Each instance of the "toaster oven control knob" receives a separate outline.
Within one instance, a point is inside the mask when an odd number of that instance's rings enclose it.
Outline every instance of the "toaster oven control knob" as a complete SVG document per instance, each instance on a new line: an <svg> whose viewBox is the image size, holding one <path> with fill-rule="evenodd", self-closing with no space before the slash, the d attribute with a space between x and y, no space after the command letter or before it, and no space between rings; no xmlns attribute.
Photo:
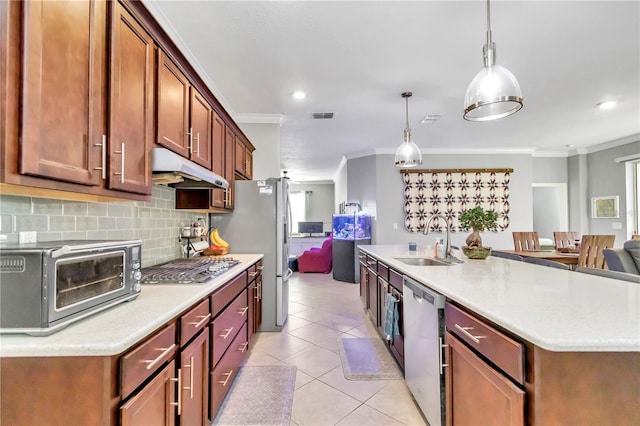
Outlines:
<svg viewBox="0 0 640 426"><path fill-rule="evenodd" d="M138 281L138 283L135 283L133 287L134 292L140 292L141 290L141 285Z"/></svg>
<svg viewBox="0 0 640 426"><path fill-rule="evenodd" d="M140 262L136 261L135 260L132 264L132 268L135 269L140 269L141 265Z"/></svg>
<svg viewBox="0 0 640 426"><path fill-rule="evenodd" d="M140 270L136 270L133 274L134 279L136 280L140 280L142 276L142 274Z"/></svg>

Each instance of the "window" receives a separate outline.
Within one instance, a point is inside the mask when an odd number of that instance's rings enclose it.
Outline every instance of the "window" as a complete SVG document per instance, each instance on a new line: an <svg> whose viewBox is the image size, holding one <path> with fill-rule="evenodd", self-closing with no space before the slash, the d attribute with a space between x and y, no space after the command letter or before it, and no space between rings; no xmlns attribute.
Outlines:
<svg viewBox="0 0 640 426"><path fill-rule="evenodd" d="M634 208L634 225L633 229L635 234L637 234L640 228L640 161L633 162L634 178L633 180L634 184L633 192L634 196L633 204Z"/></svg>
<svg viewBox="0 0 640 426"><path fill-rule="evenodd" d="M290 191L289 194L290 204L291 208L292 220L291 228L293 233L296 233L298 228L298 222L307 221L308 200L308 196L310 193L306 191Z"/></svg>

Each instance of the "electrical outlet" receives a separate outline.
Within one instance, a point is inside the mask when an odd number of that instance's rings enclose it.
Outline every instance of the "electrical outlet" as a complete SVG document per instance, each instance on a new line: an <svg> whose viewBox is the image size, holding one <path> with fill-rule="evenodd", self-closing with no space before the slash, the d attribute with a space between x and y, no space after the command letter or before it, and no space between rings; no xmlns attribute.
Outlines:
<svg viewBox="0 0 640 426"><path fill-rule="evenodd" d="M612 229L619 230L623 229L622 228L622 222L613 222L612 225Z"/></svg>
<svg viewBox="0 0 640 426"><path fill-rule="evenodd" d="M26 232L19 232L19 242L20 244L29 243L33 243L37 242L37 233L34 231L28 231Z"/></svg>

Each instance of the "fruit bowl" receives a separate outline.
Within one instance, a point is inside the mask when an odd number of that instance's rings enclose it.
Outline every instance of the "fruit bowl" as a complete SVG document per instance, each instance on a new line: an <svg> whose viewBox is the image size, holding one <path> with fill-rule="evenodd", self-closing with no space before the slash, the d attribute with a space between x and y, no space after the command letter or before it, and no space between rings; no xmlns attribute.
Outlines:
<svg viewBox="0 0 640 426"><path fill-rule="evenodd" d="M203 250L203 254L209 256L220 255L224 255L228 253L229 253L229 247L208 247L210 248L206 248Z"/></svg>

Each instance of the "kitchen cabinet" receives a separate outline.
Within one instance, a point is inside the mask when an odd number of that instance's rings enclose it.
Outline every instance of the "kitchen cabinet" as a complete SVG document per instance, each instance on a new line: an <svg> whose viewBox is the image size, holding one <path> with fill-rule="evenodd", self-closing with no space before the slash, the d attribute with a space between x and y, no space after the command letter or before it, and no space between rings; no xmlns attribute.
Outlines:
<svg viewBox="0 0 640 426"><path fill-rule="evenodd" d="M223 177L225 173L225 147L226 125L221 117L214 112L212 120L212 171ZM209 205L214 208L225 208L225 198L226 190L219 188L217 189L211 189L210 192L211 199Z"/></svg>
<svg viewBox="0 0 640 426"><path fill-rule="evenodd" d="M198 164L208 169L212 169L212 138L213 112L212 108L200 93L192 86L190 89L190 130L192 142L191 145L191 159Z"/></svg>
<svg viewBox="0 0 640 426"><path fill-rule="evenodd" d="M244 141L240 136L236 136L235 141L235 172L245 178L251 181L252 177L253 157L251 148Z"/></svg>
<svg viewBox="0 0 640 426"><path fill-rule="evenodd" d="M178 379L174 378L175 365L175 361L171 361L168 365L161 370L140 392L123 405L120 411L120 426L143 426L153 424L153 425L172 426L175 424L177 409L177 403L173 404L171 403L176 400L174 382Z"/></svg>
<svg viewBox="0 0 640 426"><path fill-rule="evenodd" d="M248 341L251 346L253 338L261 325L262 321L262 272L263 266L261 260L249 269L249 281L250 279L248 298L249 296L249 308L250 306L248 322Z"/></svg>
<svg viewBox="0 0 640 426"><path fill-rule="evenodd" d="M150 148L153 142L154 130L154 81L153 76L156 48L151 37L123 7L120 3L115 1L111 3L113 10L111 16L111 45L109 107L109 128L108 149L109 155L105 158L107 150L103 145L103 170L108 169L107 186L112 189L150 195L152 186Z"/></svg>
<svg viewBox="0 0 640 426"><path fill-rule="evenodd" d="M180 362L178 370L178 388L180 393L178 397L179 405L179 421L180 425L207 425L208 412L209 356L209 334L208 327L205 327L195 339L180 351Z"/></svg>
<svg viewBox="0 0 640 426"><path fill-rule="evenodd" d="M360 251L359 258L359 290L360 298L364 306L365 311L368 311L369 302L368 291L368 274L367 259L367 255L361 252Z"/></svg>
<svg viewBox="0 0 640 426"><path fill-rule="evenodd" d="M379 307L378 300L378 282L377 271L378 263L375 258L367 255L367 267L368 271L367 284L367 289L368 307L367 311L371 320L375 326L378 326Z"/></svg>
<svg viewBox="0 0 640 426"><path fill-rule="evenodd" d="M189 120L189 93L190 83L183 73L163 51L159 49L157 63L157 143L177 153L186 158L190 158Z"/></svg>
<svg viewBox="0 0 640 426"><path fill-rule="evenodd" d="M234 162L236 149L236 135L228 125L225 130L225 139L224 143L225 149L225 161L223 177L228 181L229 187L225 190L224 199L224 208L227 210L233 210L234 206L234 202L235 170L235 166Z"/></svg>
<svg viewBox="0 0 640 426"><path fill-rule="evenodd" d="M377 326L378 332L381 336L385 336L384 327L386 319L387 301L387 296L390 292L389 275L389 268L381 262L378 262L377 277L377 291L379 311Z"/></svg>
<svg viewBox="0 0 640 426"><path fill-rule="evenodd" d="M510 338L478 318L458 308L450 303L446 303L445 310L447 356L445 372L446 387L447 424L510 425L524 425L524 416L525 392L523 388L525 379L524 362L524 345Z"/></svg>
<svg viewBox="0 0 640 426"><path fill-rule="evenodd" d="M403 320L404 316L403 293L403 280L402 275L393 269L389 269L389 274L390 292L396 300L396 305L398 312L398 324L399 334L392 336L390 344L390 349L396 360L402 368L404 365L404 322Z"/></svg>

